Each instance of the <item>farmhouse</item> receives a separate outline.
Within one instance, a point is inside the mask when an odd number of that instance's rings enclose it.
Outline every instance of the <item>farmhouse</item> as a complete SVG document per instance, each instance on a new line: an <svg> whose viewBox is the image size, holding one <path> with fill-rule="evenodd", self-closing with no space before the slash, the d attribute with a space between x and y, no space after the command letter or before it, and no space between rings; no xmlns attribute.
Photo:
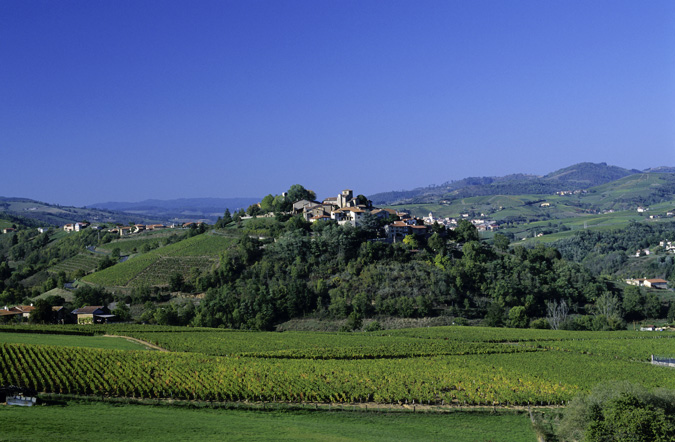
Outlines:
<svg viewBox="0 0 675 442"><path fill-rule="evenodd" d="M16 231L16 229L12 228L5 228L1 231L5 234L10 233Z"/></svg>
<svg viewBox="0 0 675 442"><path fill-rule="evenodd" d="M639 286L644 286L644 283L645 279L643 278L639 278L637 279L626 279L626 283L630 285Z"/></svg>
<svg viewBox="0 0 675 442"><path fill-rule="evenodd" d="M651 279L639 278L637 279L627 279L626 282L627 284L637 286L642 286L650 288L659 289L666 289L668 288L667 284L669 283L665 280L661 279Z"/></svg>
<svg viewBox="0 0 675 442"><path fill-rule="evenodd" d="M35 308L32 304L30 305L19 305L9 308L5 305L4 309L0 309L0 319L4 322L10 321L15 318L26 319L30 318L30 314Z"/></svg>
<svg viewBox="0 0 675 442"><path fill-rule="evenodd" d="M77 324L95 324L106 323L116 315L110 314L110 310L105 306L86 306L74 310L70 313L77 317Z"/></svg>
<svg viewBox="0 0 675 442"><path fill-rule="evenodd" d="M0 322L8 322L12 320L14 320L14 318L19 318L22 316L21 312L10 310L8 310L6 306L4 309L0 309Z"/></svg>
<svg viewBox="0 0 675 442"><path fill-rule="evenodd" d="M644 282L644 286L646 287L658 289L666 289L668 288L667 284L669 283L665 280L661 279L646 279Z"/></svg>
<svg viewBox="0 0 675 442"><path fill-rule="evenodd" d="M63 226L63 230L67 232L74 232L72 231L78 232L89 226L89 223L85 222L80 222L76 223L72 223L66 224Z"/></svg>
<svg viewBox="0 0 675 442"><path fill-rule="evenodd" d="M659 242L660 247L662 247L668 252L675 252L675 243L674 245L672 241L664 241L666 240Z"/></svg>
<svg viewBox="0 0 675 442"><path fill-rule="evenodd" d="M29 318L32 311L36 309L35 308L32 304L30 305L18 305L9 309L11 311L19 312L22 316L22 317L26 319Z"/></svg>

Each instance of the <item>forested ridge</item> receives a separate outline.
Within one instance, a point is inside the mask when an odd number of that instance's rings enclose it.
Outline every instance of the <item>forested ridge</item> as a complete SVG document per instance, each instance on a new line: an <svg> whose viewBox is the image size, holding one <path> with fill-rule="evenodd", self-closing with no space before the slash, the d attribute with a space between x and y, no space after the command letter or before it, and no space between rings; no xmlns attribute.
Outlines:
<svg viewBox="0 0 675 442"><path fill-rule="evenodd" d="M533 248L509 247L506 237L498 235L492 245L480 241L476 229L469 222L461 222L454 231L435 226L434 232L427 240L419 238L407 242L390 244L379 241L380 227L374 224L369 228L305 223L296 217L284 222L266 219L250 221L243 230L275 232L272 236L262 241L243 235L236 244L222 255L219 268L195 282L206 294L193 319L194 325L260 329L267 329L280 322L299 316L339 319L348 318L347 327L359 328L364 318L387 316L403 317L450 316L461 322L481 319L485 325L520 327L555 327L579 329L611 329L624 327L622 306L624 291L579 263L564 258L556 248L539 245ZM634 312L632 317L665 316L669 305L662 305L652 297L649 311ZM564 307L563 317L551 322L554 309ZM637 296L648 297L639 288Z"/></svg>

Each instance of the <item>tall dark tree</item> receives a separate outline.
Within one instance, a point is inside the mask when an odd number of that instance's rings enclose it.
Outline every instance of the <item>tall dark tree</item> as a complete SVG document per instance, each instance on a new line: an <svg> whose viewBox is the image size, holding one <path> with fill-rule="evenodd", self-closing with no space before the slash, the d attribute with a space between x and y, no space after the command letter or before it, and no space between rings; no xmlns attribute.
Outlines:
<svg viewBox="0 0 675 442"><path fill-rule="evenodd" d="M302 185L298 184L293 184L289 189L287 193L287 197L291 203L293 203L305 199L311 201L316 200L316 195L313 191L305 189Z"/></svg>
<svg viewBox="0 0 675 442"><path fill-rule="evenodd" d="M34 323L42 323L44 324L52 322L52 306L46 300L42 299L37 299L33 305L34 309L30 315L30 321Z"/></svg>

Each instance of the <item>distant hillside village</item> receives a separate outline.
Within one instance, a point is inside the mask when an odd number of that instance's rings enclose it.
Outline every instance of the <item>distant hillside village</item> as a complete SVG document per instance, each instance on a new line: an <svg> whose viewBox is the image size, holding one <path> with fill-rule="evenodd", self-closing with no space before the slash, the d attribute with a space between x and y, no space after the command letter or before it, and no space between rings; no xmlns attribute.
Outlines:
<svg viewBox="0 0 675 442"><path fill-rule="evenodd" d="M194 224L198 225L204 223L200 222L188 222L180 225L172 224L169 226L162 224L153 224L149 225L139 224L135 224L131 226L123 226L119 225L113 228L107 229L107 232L117 234L124 236L134 233L138 233L146 231L180 227L189 228ZM76 223L70 223L63 226L63 230L67 232L78 232L86 228L90 227L90 223L86 222L80 222ZM92 226L91 229L101 229L101 226Z"/></svg>

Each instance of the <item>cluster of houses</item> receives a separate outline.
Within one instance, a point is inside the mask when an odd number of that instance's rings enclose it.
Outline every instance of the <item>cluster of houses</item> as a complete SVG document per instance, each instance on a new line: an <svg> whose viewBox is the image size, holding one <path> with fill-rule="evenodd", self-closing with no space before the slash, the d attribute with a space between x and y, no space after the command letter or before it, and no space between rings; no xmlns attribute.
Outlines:
<svg viewBox="0 0 675 442"><path fill-rule="evenodd" d="M129 235L133 233L140 233L146 231L164 229L169 227L162 224L156 224L148 225L140 224L136 224L133 226L121 226L108 229L108 233L118 234L121 236L125 236ZM172 225L171 228L175 227L175 225Z"/></svg>
<svg viewBox="0 0 675 442"><path fill-rule="evenodd" d="M352 189L346 189L335 197L330 197L320 201L301 200L293 203L293 214L300 214L309 222L335 221L340 225L347 224L358 226L362 222L363 216L367 213L381 219L398 219L384 226L388 241L395 242L409 235L427 235L430 231L430 226L437 223L453 230L459 222L455 218L435 218L431 212L427 217L420 218L412 217L409 212L390 209L373 207L369 202L365 203L354 196ZM497 230L498 226L495 222L478 219L469 219L469 214L463 214L462 218L470 221L480 231Z"/></svg>
<svg viewBox="0 0 675 442"><path fill-rule="evenodd" d="M335 221L340 225L349 224L355 227L360 225L365 214L368 213L380 219L387 219L397 217L401 220L393 222L385 227L389 240L395 241L411 234L427 234L427 228L422 221L411 217L408 212L401 212L391 209L373 207L369 202L362 201L355 197L352 190L346 189L336 196L327 198L322 201L312 201L304 199L293 203L293 214L301 214L305 220L311 222Z"/></svg>
<svg viewBox="0 0 675 442"><path fill-rule="evenodd" d="M75 223L70 223L66 224L63 226L63 230L67 232L78 232L90 226L90 223L86 222L79 222Z"/></svg>
<svg viewBox="0 0 675 442"><path fill-rule="evenodd" d="M115 317L106 306L86 306L70 311L63 306L53 306L51 322L61 324L94 324L105 323L111 320ZM31 305L19 305L9 308L6 306L0 310L0 321L7 322L14 320L24 321L29 319L35 308L32 303Z"/></svg>
<svg viewBox="0 0 675 442"><path fill-rule="evenodd" d="M365 214L369 214L377 218L386 220L398 218L385 226L385 231L387 235L387 241L396 242L408 235L427 235L430 231L429 227L436 222L444 224L443 220L435 220L430 212L430 218L421 219L411 216L409 212L385 208L374 207L369 203L355 198L352 189L346 189L335 197L330 197L320 201L301 200L293 203L293 213L302 215L305 220L311 222L335 221L340 225L349 224L355 227L360 225Z"/></svg>
<svg viewBox="0 0 675 442"><path fill-rule="evenodd" d="M179 225L173 224L167 226L163 224L136 224L132 226L118 226L108 229L107 232L120 235L118 236L125 236L146 231L156 230L170 228L190 228L193 224L197 226L204 223L200 222L187 222ZM63 230L67 232L78 232L86 228L90 227L90 223L86 222L79 222L75 223L71 223L63 225ZM91 226L92 229L100 230L101 226ZM42 233L42 228L38 229Z"/></svg>
<svg viewBox="0 0 675 442"><path fill-rule="evenodd" d="M566 196L584 194L588 193L588 191L586 190L573 190L575 191L569 190L564 190L562 191L558 191L557 190L556 195L562 196Z"/></svg>
<svg viewBox="0 0 675 442"><path fill-rule="evenodd" d="M499 229L499 225L494 221L487 220L482 218L471 218L471 214L464 213L460 215L462 219L469 221L476 227L478 231L495 231ZM437 223L453 230L458 224L458 219L446 217L447 218L440 218L434 217L431 211L428 216L423 218L424 224L431 225ZM480 213L481 217L485 217L485 213Z"/></svg>
<svg viewBox="0 0 675 442"><path fill-rule="evenodd" d="M671 217L675 216L675 211L671 210L666 212L665 213L665 214L662 213L661 215L657 214L653 215L649 215L649 219L658 219L662 217L663 216L667 217ZM645 213L651 210L647 207L638 206L637 211L639 213Z"/></svg>
<svg viewBox="0 0 675 442"><path fill-rule="evenodd" d="M675 253L675 244L671 241L661 241L659 244L660 247L663 248L666 253ZM635 253L635 257L645 256L649 256L652 252L648 249L638 249Z"/></svg>
<svg viewBox="0 0 675 442"><path fill-rule="evenodd" d="M667 252L671 253L675 253L675 243L674 245L672 241L661 241L659 244L660 248L661 247Z"/></svg>
<svg viewBox="0 0 675 442"><path fill-rule="evenodd" d="M639 278L637 279L627 279L626 282L627 284L636 286L643 287L658 289L668 289L668 281L661 279L651 279Z"/></svg>

